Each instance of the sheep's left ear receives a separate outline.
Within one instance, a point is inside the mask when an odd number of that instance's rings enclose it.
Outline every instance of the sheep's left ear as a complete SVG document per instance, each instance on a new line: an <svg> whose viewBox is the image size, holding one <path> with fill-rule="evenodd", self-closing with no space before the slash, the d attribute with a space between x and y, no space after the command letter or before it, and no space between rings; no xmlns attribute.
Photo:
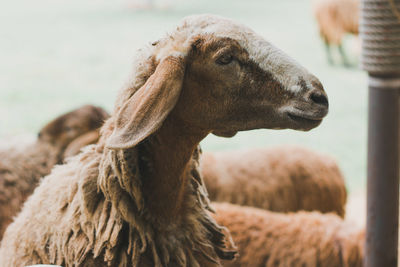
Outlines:
<svg viewBox="0 0 400 267"><path fill-rule="evenodd" d="M133 147L160 128L162 124L176 104L180 95L183 81L185 66L183 56L168 56L159 63L155 71L148 79L144 85L129 99L124 103L116 117L115 126L114 131L107 141L107 147L111 149L125 149Z"/></svg>

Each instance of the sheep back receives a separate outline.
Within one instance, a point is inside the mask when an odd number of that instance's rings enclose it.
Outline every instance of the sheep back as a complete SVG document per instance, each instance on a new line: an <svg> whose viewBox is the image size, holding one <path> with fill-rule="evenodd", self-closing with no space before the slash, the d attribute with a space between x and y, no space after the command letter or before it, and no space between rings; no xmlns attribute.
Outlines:
<svg viewBox="0 0 400 267"><path fill-rule="evenodd" d="M318 267L316 266L333 267L350 266L355 267L362 266L363 246L365 238L365 233L352 224L346 222L334 214L323 214L316 212L302 212L285 214L272 212L250 207L239 206L226 203L212 203L216 211L214 218L222 225L228 228L239 251L237 259L231 262L224 262L224 266L232 267L241 266L264 267L297 266Z"/></svg>
<svg viewBox="0 0 400 267"><path fill-rule="evenodd" d="M343 217L345 213L345 207L347 195L343 176L335 160L329 156L321 154L305 148L296 146L278 146L273 148L244 150L235 152L230 151L213 153L204 153L202 158L201 169L211 201L226 202L257 207L273 211L286 212L302 210L328 212L334 212Z"/></svg>

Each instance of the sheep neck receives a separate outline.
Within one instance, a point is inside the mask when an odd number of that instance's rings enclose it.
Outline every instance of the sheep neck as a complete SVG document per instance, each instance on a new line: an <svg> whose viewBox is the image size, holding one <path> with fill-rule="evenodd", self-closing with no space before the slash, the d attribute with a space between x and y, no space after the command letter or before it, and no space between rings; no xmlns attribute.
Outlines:
<svg viewBox="0 0 400 267"><path fill-rule="evenodd" d="M171 117L166 120L161 128L144 142L143 147L140 153L142 159L146 161L144 167L141 171L143 187L143 194L145 197L146 208L152 217L157 221L164 225L173 221L178 221L185 212L185 196L188 180L192 167L191 162L194 151L200 142L208 133L188 126L175 118Z"/></svg>

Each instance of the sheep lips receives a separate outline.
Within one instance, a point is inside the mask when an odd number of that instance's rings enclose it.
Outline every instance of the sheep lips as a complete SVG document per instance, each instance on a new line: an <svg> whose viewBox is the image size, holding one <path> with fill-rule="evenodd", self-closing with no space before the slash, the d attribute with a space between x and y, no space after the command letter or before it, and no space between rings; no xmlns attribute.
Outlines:
<svg viewBox="0 0 400 267"><path fill-rule="evenodd" d="M212 131L212 134L216 135L216 136L228 138L235 136L237 133L237 131Z"/></svg>

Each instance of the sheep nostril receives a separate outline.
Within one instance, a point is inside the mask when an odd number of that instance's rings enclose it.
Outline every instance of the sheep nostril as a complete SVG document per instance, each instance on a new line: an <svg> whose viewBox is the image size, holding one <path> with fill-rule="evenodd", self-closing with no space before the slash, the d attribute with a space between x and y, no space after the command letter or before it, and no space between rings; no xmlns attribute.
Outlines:
<svg viewBox="0 0 400 267"><path fill-rule="evenodd" d="M328 100L325 94L318 92L313 92L310 96L310 98L314 103L325 106L328 106Z"/></svg>

